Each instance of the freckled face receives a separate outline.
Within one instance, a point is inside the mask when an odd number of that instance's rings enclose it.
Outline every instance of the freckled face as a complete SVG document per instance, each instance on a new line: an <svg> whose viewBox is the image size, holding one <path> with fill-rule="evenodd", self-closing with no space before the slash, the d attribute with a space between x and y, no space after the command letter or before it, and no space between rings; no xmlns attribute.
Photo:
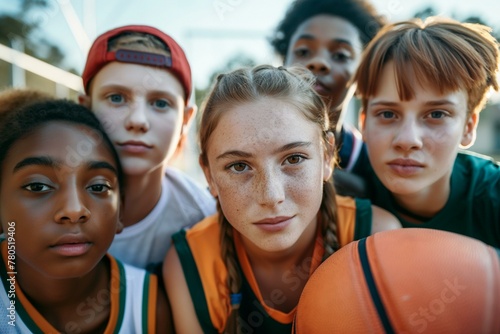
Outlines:
<svg viewBox="0 0 500 334"><path fill-rule="evenodd" d="M120 199L115 160L106 145L98 140L98 136L89 135L92 130L87 127L64 122L51 122L41 126L29 135L18 140L11 148L2 165L1 172L0 203L0 216L3 230L7 232L8 222L15 222L16 270L25 277L39 277L40 275L53 278L79 277L88 273L93 269L106 253L116 233L121 227L119 220L119 211Z"/></svg>
<svg viewBox="0 0 500 334"><path fill-rule="evenodd" d="M357 28L350 22L337 16L325 15L317 15L303 22L292 35L286 58L285 65L299 64L308 68L317 78L316 90L331 109L331 122L336 123L338 116L338 112L346 96L348 88L348 82L351 78L359 62L363 46Z"/></svg>
<svg viewBox="0 0 500 334"><path fill-rule="evenodd" d="M396 195L421 195L431 199L442 195L445 200L448 195L449 181L454 162L460 145L467 146L473 142L477 117L467 115L467 93L463 90L441 93L431 86L423 87L416 83L413 88L416 96L408 101L400 101L397 91L393 63L389 62L385 67L380 78L376 94L368 100L367 110L363 114L363 137L367 145L370 161L378 177L387 188Z"/></svg>
<svg viewBox="0 0 500 334"><path fill-rule="evenodd" d="M325 163L325 151L320 127L305 117L303 113L291 104L274 98L263 98L259 100L228 108L224 112L209 139L207 153L209 166L204 166L204 171L213 194L218 197L224 214L232 226L242 234L244 240L265 251L281 251L291 249L307 234L306 238L314 236L317 223L317 216L322 198L323 181L329 177L331 172L329 164Z"/></svg>

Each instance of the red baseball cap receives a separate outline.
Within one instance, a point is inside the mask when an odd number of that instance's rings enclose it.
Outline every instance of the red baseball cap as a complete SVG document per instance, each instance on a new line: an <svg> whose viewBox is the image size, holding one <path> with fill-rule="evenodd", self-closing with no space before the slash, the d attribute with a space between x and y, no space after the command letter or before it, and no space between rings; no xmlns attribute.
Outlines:
<svg viewBox="0 0 500 334"><path fill-rule="evenodd" d="M192 84L191 71L189 63L182 48L168 35L158 29L150 26L140 25L129 25L110 30L97 37L89 51L85 67L82 76L85 92L88 93L89 85L92 78L108 63L115 61L159 67L163 67L171 72L180 82L185 92L185 102L187 105L192 90L191 86ZM171 56L169 57L161 54L132 50L120 49L113 51L108 51L108 44L109 40L125 32L133 32L146 33L154 36L160 39L169 48Z"/></svg>

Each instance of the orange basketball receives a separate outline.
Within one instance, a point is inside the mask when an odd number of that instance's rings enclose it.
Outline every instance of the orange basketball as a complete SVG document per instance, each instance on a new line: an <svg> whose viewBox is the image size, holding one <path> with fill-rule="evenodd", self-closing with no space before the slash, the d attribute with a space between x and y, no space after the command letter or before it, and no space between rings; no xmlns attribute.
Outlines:
<svg viewBox="0 0 500 334"><path fill-rule="evenodd" d="M350 243L332 255L313 273L305 287L297 307L294 328L295 334L349 333L500 333L500 259L497 250L475 239L444 231L416 228L408 228L377 233L367 238Z"/></svg>

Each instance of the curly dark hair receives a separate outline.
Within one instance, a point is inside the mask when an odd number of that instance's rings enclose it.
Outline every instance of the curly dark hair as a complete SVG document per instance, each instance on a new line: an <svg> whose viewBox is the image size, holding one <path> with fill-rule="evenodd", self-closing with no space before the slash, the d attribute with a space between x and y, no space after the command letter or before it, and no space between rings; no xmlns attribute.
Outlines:
<svg viewBox="0 0 500 334"><path fill-rule="evenodd" d="M385 18L380 15L378 15L373 5L364 0L295 0L288 9L283 19L278 25L273 34L270 38L270 42L276 53L284 60L293 34L302 23L313 16L324 14L340 17L350 22L359 30L362 43L365 45L375 36L378 31L386 22Z"/></svg>

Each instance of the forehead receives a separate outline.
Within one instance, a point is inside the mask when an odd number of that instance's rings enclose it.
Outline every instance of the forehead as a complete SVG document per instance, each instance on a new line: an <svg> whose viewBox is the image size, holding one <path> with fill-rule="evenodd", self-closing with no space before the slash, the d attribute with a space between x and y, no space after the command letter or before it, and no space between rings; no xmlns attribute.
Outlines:
<svg viewBox="0 0 500 334"><path fill-rule="evenodd" d="M455 103L459 103L463 104L467 101L468 95L464 88L453 91L442 91L436 84L425 78L417 80L415 72L414 72L409 65L404 74L404 79L410 83L415 95L411 100L438 100L444 98L448 99ZM373 97L370 98L371 100L386 99L394 101L401 101L396 78L397 73L393 61L390 61L385 64L377 81L377 89Z"/></svg>
<svg viewBox="0 0 500 334"><path fill-rule="evenodd" d="M96 131L86 126L67 122L58 121L54 121L41 125L28 135L19 139L12 145L6 158L6 163L11 163L15 164L19 161L25 158L35 156L46 156L62 162L62 164L71 167L76 167L90 161L106 161L116 168L116 164L110 149L105 143L101 135Z"/></svg>
<svg viewBox="0 0 500 334"><path fill-rule="evenodd" d="M293 141L310 141L316 138L319 140L321 131L320 126L307 118L304 113L291 103L273 98L263 98L255 101L228 107L223 113L214 131L210 137L209 147L216 146L220 148L235 145L253 147L256 149L265 149L267 145L275 143L278 144L284 144Z"/></svg>
<svg viewBox="0 0 500 334"><path fill-rule="evenodd" d="M168 70L151 66L113 61L107 64L100 70L92 80L91 84L90 91L93 92L107 86L122 86L132 90L143 92L144 91L162 91L177 96L184 99L184 91L179 79Z"/></svg>
<svg viewBox="0 0 500 334"><path fill-rule="evenodd" d="M318 39L335 40L343 40L355 45L362 45L358 29L350 22L340 17L331 15L326 15L322 14L311 17L300 24L292 36L292 43L296 42L299 39L306 37L310 38L310 37Z"/></svg>

